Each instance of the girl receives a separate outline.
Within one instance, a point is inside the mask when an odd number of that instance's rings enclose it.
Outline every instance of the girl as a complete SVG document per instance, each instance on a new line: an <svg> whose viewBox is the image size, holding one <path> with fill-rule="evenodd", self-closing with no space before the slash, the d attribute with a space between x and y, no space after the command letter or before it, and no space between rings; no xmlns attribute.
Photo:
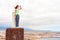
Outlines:
<svg viewBox="0 0 60 40"><path fill-rule="evenodd" d="M22 6L16 5L14 14L15 24L16 27L19 27L19 10L23 9L20 7Z"/></svg>

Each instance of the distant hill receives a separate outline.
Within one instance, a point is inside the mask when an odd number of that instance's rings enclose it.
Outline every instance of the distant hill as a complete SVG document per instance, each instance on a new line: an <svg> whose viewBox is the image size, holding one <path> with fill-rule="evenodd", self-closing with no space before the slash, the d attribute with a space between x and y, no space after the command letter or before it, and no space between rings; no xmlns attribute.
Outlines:
<svg viewBox="0 0 60 40"><path fill-rule="evenodd" d="M35 30L28 28L24 28L25 33L26 31L29 32L29 31L34 32L51 32L47 30ZM0 25L0 30L6 30L8 28L12 28L10 26L6 26Z"/></svg>
<svg viewBox="0 0 60 40"><path fill-rule="evenodd" d="M35 30L28 28L24 28L24 31L28 31L35 32L53 32L55 31L43 30ZM9 24L0 24L0 30L6 30L7 28L11 28L11 25Z"/></svg>
<svg viewBox="0 0 60 40"><path fill-rule="evenodd" d="M34 32L51 32L53 31L45 30L35 30L27 28L25 28L24 31L28 31L29 33L29 31Z"/></svg>
<svg viewBox="0 0 60 40"><path fill-rule="evenodd" d="M6 28L10 28L12 26L10 24L0 23L0 30L5 30Z"/></svg>

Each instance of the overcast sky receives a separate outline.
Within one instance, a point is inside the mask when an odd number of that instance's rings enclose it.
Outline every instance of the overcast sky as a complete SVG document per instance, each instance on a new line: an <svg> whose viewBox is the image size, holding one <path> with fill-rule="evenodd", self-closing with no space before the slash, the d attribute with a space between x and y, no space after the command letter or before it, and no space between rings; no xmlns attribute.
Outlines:
<svg viewBox="0 0 60 40"><path fill-rule="evenodd" d="M49 30L56 31L60 31L60 0L1 0L0 3L0 23L9 23L13 24L12 17L13 17L12 14L13 10L14 12L14 7L18 4L22 6L22 9L20 13L20 26L24 27L25 28L30 28L36 30Z"/></svg>

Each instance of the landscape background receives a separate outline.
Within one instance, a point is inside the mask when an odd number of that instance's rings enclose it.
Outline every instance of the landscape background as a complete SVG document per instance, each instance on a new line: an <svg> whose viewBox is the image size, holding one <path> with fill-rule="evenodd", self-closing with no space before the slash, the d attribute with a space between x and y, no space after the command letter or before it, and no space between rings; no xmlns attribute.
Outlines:
<svg viewBox="0 0 60 40"><path fill-rule="evenodd" d="M14 22L12 12L14 12L14 8L17 4L22 6L22 10L20 12L20 18L19 27L25 28L24 29L24 40L29 40L27 39L34 40L58 40L56 39L60 40L60 0L0 0L0 40L5 40L6 39L5 35L6 37L6 29L9 28L15 27L14 24Z"/></svg>

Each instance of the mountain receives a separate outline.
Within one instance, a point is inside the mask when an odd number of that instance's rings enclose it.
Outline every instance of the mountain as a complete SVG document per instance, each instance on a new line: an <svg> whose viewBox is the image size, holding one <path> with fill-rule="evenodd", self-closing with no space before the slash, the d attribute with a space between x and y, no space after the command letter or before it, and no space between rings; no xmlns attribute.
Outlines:
<svg viewBox="0 0 60 40"><path fill-rule="evenodd" d="M28 28L24 28L24 31L28 31L35 32L52 32L54 31L44 30L35 30ZM6 30L7 28L11 28L11 24L0 24L0 30Z"/></svg>
<svg viewBox="0 0 60 40"><path fill-rule="evenodd" d="M9 25L5 24L0 24L0 30L5 30L6 28L10 28L12 26L8 24Z"/></svg>
<svg viewBox="0 0 60 40"><path fill-rule="evenodd" d="M45 30L35 30L28 28L24 28L24 31L31 32L51 32L53 31Z"/></svg>

